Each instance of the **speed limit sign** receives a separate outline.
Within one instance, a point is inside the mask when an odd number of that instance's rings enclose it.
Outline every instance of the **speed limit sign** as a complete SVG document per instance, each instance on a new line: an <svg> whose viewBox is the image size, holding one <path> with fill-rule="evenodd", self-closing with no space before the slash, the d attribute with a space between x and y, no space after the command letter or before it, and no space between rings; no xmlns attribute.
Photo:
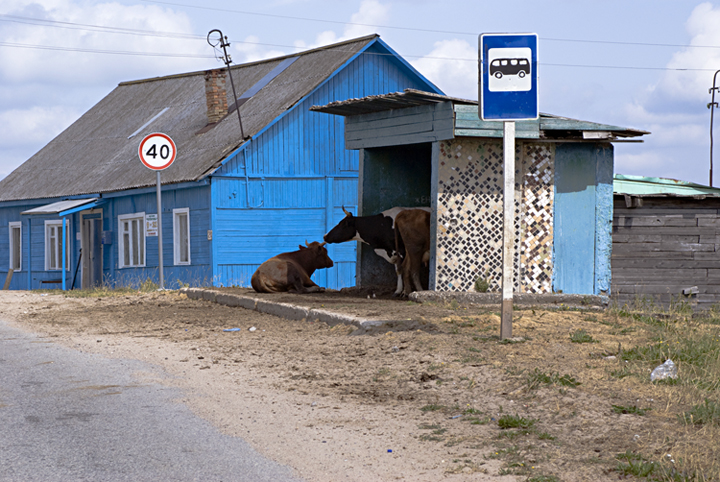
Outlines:
<svg viewBox="0 0 720 482"><path fill-rule="evenodd" d="M154 133L147 136L141 141L138 152L140 159L145 166L152 170L158 171L166 169L172 164L175 159L177 151L175 144L171 138L165 134L159 133Z"/></svg>

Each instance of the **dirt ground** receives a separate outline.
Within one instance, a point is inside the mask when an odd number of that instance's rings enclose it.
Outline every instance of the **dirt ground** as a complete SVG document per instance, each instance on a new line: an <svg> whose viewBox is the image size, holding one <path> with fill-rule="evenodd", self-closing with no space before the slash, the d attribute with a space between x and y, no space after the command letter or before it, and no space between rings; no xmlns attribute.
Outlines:
<svg viewBox="0 0 720 482"><path fill-rule="evenodd" d="M0 319L75 348L108 356L138 359L162 367L171 377L161 382L180 387L186 395L182 401L224 433L243 437L262 454L294 468L298 475L310 481L412 481L619 480L615 455L631 450L664 457L663 437L675 422L668 404L668 387L610 375L624 363L611 355L636 344L632 330L623 330L618 316L602 312L515 310L511 342L499 340L499 312L486 308L448 304L417 303L390 299L388 293L355 290L308 295L263 295L271 299L391 321L366 333L347 325L330 326L309 320L293 321L204 301L191 300L176 291L73 298L62 294L0 291ZM570 333L584 328L596 343L572 343ZM614 411L612 406L652 408L645 416ZM512 419L520 423L520 428L502 428ZM248 290L223 289L248 295Z"/></svg>

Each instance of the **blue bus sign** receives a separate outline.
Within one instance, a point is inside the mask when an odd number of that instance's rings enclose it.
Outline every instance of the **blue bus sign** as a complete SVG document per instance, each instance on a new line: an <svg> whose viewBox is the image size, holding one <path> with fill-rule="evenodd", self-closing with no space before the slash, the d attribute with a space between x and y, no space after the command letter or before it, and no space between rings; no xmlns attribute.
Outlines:
<svg viewBox="0 0 720 482"><path fill-rule="evenodd" d="M525 120L538 119L537 57L537 34L481 34L479 38L479 87L480 119L485 120Z"/></svg>

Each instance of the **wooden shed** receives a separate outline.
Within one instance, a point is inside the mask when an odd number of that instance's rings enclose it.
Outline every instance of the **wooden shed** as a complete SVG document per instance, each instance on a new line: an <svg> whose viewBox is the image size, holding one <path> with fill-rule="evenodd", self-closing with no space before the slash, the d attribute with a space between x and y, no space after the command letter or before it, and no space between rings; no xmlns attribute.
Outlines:
<svg viewBox="0 0 720 482"><path fill-rule="evenodd" d="M687 182L670 179L622 175L616 175L614 179L614 201L612 263L612 297L619 304L653 303L667 307L671 302L688 301L704 309L720 301L720 189Z"/></svg>
<svg viewBox="0 0 720 482"><path fill-rule="evenodd" d="M408 89L400 92L315 106L312 110L344 116L346 148L360 151L359 213L368 215L396 206L428 206L432 207L431 232L430 289L442 291L472 291L478 278L487 278L491 291L500 289L502 266L503 174L502 122L480 121L476 102ZM611 278L610 263L612 208L613 144L644 135L644 131L542 114L538 120L516 122L516 183L514 195L516 204L515 291L525 293L554 293L609 295ZM358 276L360 285L392 284L392 272L366 247L359 253Z"/></svg>
<svg viewBox="0 0 720 482"><path fill-rule="evenodd" d="M231 72L238 98L233 98L226 68L121 83L97 104L0 183L0 277L12 271L10 289L32 289L63 286L130 285L158 278L158 228L163 231L163 257L166 285L249 285L251 274L265 260L281 252L296 250L307 241L318 240L344 216L340 207L357 205L359 153L345 150L343 120L331 115L308 111L312 105L411 88L441 92L375 34L282 57L232 66ZM145 134L162 131L176 142L178 155L173 165L162 172L162 226L156 227L155 173L144 167L138 158L138 146ZM349 244L330 248L336 267L315 272L316 283L333 288L355 285L356 246ZM244 139L236 116L238 108L242 119Z"/></svg>

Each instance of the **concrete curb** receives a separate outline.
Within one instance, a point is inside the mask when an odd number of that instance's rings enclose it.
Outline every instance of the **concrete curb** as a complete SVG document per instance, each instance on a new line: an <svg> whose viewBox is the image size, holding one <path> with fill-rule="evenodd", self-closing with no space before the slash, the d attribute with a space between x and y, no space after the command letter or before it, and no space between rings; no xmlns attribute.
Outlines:
<svg viewBox="0 0 720 482"><path fill-rule="evenodd" d="M191 288L183 288L178 291L185 294L191 299L204 300L232 307L238 307L293 320L305 320L320 321L332 326L340 324L351 325L367 330L388 322L375 319L366 319L322 309L311 309L287 303L275 302L248 296L220 293L211 289ZM517 294L513 299L513 304L520 308L567 309L604 310L608 305L608 297L558 294L541 295ZM453 300L460 304L492 305L500 307L502 296L498 293L449 292L421 291L412 293L408 299L420 303L434 302L439 303L451 303Z"/></svg>
<svg viewBox="0 0 720 482"><path fill-rule="evenodd" d="M369 320L322 309L311 309L286 303L274 302L247 296L219 293L210 289L190 288L183 288L178 291L183 293L191 299L210 301L227 306L243 308L292 320L300 320L304 319L323 322L331 326L342 324L351 325L366 329L383 324L383 320Z"/></svg>
<svg viewBox="0 0 720 482"><path fill-rule="evenodd" d="M604 310L609 306L609 296L563 294L513 294L513 305L520 308L565 309ZM416 302L423 303L431 302L440 303L449 303L454 301L460 304L489 305L501 306L502 297L501 293L452 292L420 291L411 293L409 299Z"/></svg>

